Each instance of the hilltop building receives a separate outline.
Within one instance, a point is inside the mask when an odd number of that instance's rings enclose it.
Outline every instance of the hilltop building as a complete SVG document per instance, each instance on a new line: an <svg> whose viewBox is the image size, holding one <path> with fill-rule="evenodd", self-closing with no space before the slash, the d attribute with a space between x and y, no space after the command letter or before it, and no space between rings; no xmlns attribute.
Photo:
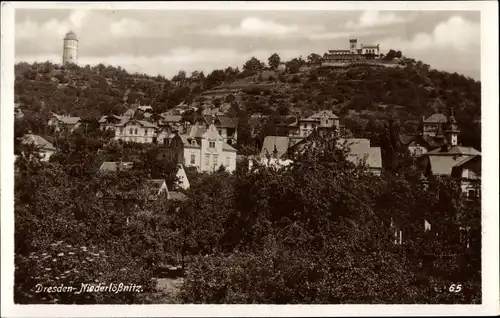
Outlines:
<svg viewBox="0 0 500 318"><path fill-rule="evenodd" d="M69 31L65 36L63 40L63 65L68 63L77 64L78 62L78 55L79 41L76 35L73 31Z"/></svg>
<svg viewBox="0 0 500 318"><path fill-rule="evenodd" d="M329 52L324 54L323 59L323 63L333 63L352 62L360 60L371 59L376 59L380 58L380 45L365 45L361 44L359 48L357 39L349 39L349 49L341 49L329 50Z"/></svg>

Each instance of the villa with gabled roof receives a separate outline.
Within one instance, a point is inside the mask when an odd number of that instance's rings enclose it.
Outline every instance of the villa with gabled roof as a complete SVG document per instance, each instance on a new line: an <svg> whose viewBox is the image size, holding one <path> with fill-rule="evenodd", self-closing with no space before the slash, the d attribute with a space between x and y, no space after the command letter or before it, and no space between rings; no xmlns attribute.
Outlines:
<svg viewBox="0 0 500 318"><path fill-rule="evenodd" d="M172 160L187 167L195 167L200 172L212 172L217 170L222 166L229 172L235 171L236 167L236 158L237 150L227 143L219 133L214 124L211 124L208 128L198 125L192 126L187 134L180 134L176 132L170 142L159 155L159 158L167 158Z"/></svg>

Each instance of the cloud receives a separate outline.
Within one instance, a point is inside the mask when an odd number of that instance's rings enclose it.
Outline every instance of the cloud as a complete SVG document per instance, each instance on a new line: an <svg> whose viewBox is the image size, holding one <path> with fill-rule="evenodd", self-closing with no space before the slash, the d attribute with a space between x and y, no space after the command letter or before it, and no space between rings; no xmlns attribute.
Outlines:
<svg viewBox="0 0 500 318"><path fill-rule="evenodd" d="M348 29L363 29L390 25L408 22L408 19L403 17L399 16L392 12L367 11L364 11L360 16L358 22L348 21L345 26Z"/></svg>
<svg viewBox="0 0 500 318"><path fill-rule="evenodd" d="M70 30L74 31L80 39L84 39L87 44L93 44L98 45L103 42L109 41L112 37L131 37L140 36L147 37L159 33L148 32L146 24L140 21L125 17L120 19L104 13L94 11L90 15L88 10L72 10L66 18L62 19L52 18L43 22L36 23L29 18L15 24L15 37L21 41L43 41L52 45L57 41L61 41L62 37Z"/></svg>
<svg viewBox="0 0 500 318"><path fill-rule="evenodd" d="M243 53L233 49L192 49L185 47L180 47L171 50L165 54L150 56L138 56L127 54L118 54L106 56L85 56L79 57L78 61L81 66L88 64L91 65L102 63L106 65L120 66L131 72L145 73L154 76L160 74L168 77L172 77L180 70L184 70L189 73L195 70L203 71L209 73L215 69L224 69L230 66L234 67L238 66L241 68L244 63L253 56L267 63L267 59L273 52L262 50L255 50L247 53ZM57 54L46 54L44 55L26 55L16 56L16 63L23 61L28 63L50 61L54 63L61 63L61 56ZM282 60L288 60L301 54L298 50L282 50L279 53Z"/></svg>
<svg viewBox="0 0 500 318"><path fill-rule="evenodd" d="M430 50L441 50L442 54L448 54L453 51L469 51L480 45L481 38L480 27L480 23L469 21L459 16L452 16L447 20L438 24L431 33L418 33L411 39L407 40L400 37L394 38L389 38L381 41L381 45L385 47L397 47L410 52Z"/></svg>
<svg viewBox="0 0 500 318"><path fill-rule="evenodd" d="M444 70L450 72L457 72L480 80L480 74L479 67L481 59L481 51L480 44L481 38L480 23L467 20L459 16L453 16L446 20L436 25L432 32L428 33L419 33L410 39L406 39L399 37L387 38L380 41L381 48L401 50L405 56L421 60L435 68Z"/></svg>
<svg viewBox="0 0 500 318"><path fill-rule="evenodd" d="M225 36L251 37L260 36L293 36L308 35L314 32L324 30L324 27L318 26L300 26L294 24L290 25L281 24L273 21L265 20L255 17L247 17L242 20L238 26L232 26L228 24L220 25L213 29L200 31L200 33L212 35Z"/></svg>
<svg viewBox="0 0 500 318"><path fill-rule="evenodd" d="M124 18L116 22L111 22L110 29L111 35L119 37L125 37L140 36L144 35L144 30L145 32L146 26L142 22L132 19L128 18Z"/></svg>

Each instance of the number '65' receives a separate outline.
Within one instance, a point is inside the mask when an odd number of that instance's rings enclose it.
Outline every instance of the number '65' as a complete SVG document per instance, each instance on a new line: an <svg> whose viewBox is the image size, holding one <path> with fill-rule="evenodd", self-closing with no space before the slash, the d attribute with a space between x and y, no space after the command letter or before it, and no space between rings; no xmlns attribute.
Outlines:
<svg viewBox="0 0 500 318"><path fill-rule="evenodd" d="M449 291L452 292L458 293L459 292L462 290L462 285L460 284L453 284L449 287Z"/></svg>

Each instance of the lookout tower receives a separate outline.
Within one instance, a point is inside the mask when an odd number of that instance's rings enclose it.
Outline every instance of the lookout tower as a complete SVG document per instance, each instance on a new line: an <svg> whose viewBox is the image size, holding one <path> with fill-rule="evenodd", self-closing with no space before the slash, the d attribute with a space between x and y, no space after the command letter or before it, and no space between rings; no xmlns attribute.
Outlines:
<svg viewBox="0 0 500 318"><path fill-rule="evenodd" d="M357 39L351 39L349 40L350 44L350 53L352 54L356 54L357 52Z"/></svg>
<svg viewBox="0 0 500 318"><path fill-rule="evenodd" d="M79 41L76 35L72 30L65 35L63 42L63 64L65 64L70 63L77 64L78 49Z"/></svg>

